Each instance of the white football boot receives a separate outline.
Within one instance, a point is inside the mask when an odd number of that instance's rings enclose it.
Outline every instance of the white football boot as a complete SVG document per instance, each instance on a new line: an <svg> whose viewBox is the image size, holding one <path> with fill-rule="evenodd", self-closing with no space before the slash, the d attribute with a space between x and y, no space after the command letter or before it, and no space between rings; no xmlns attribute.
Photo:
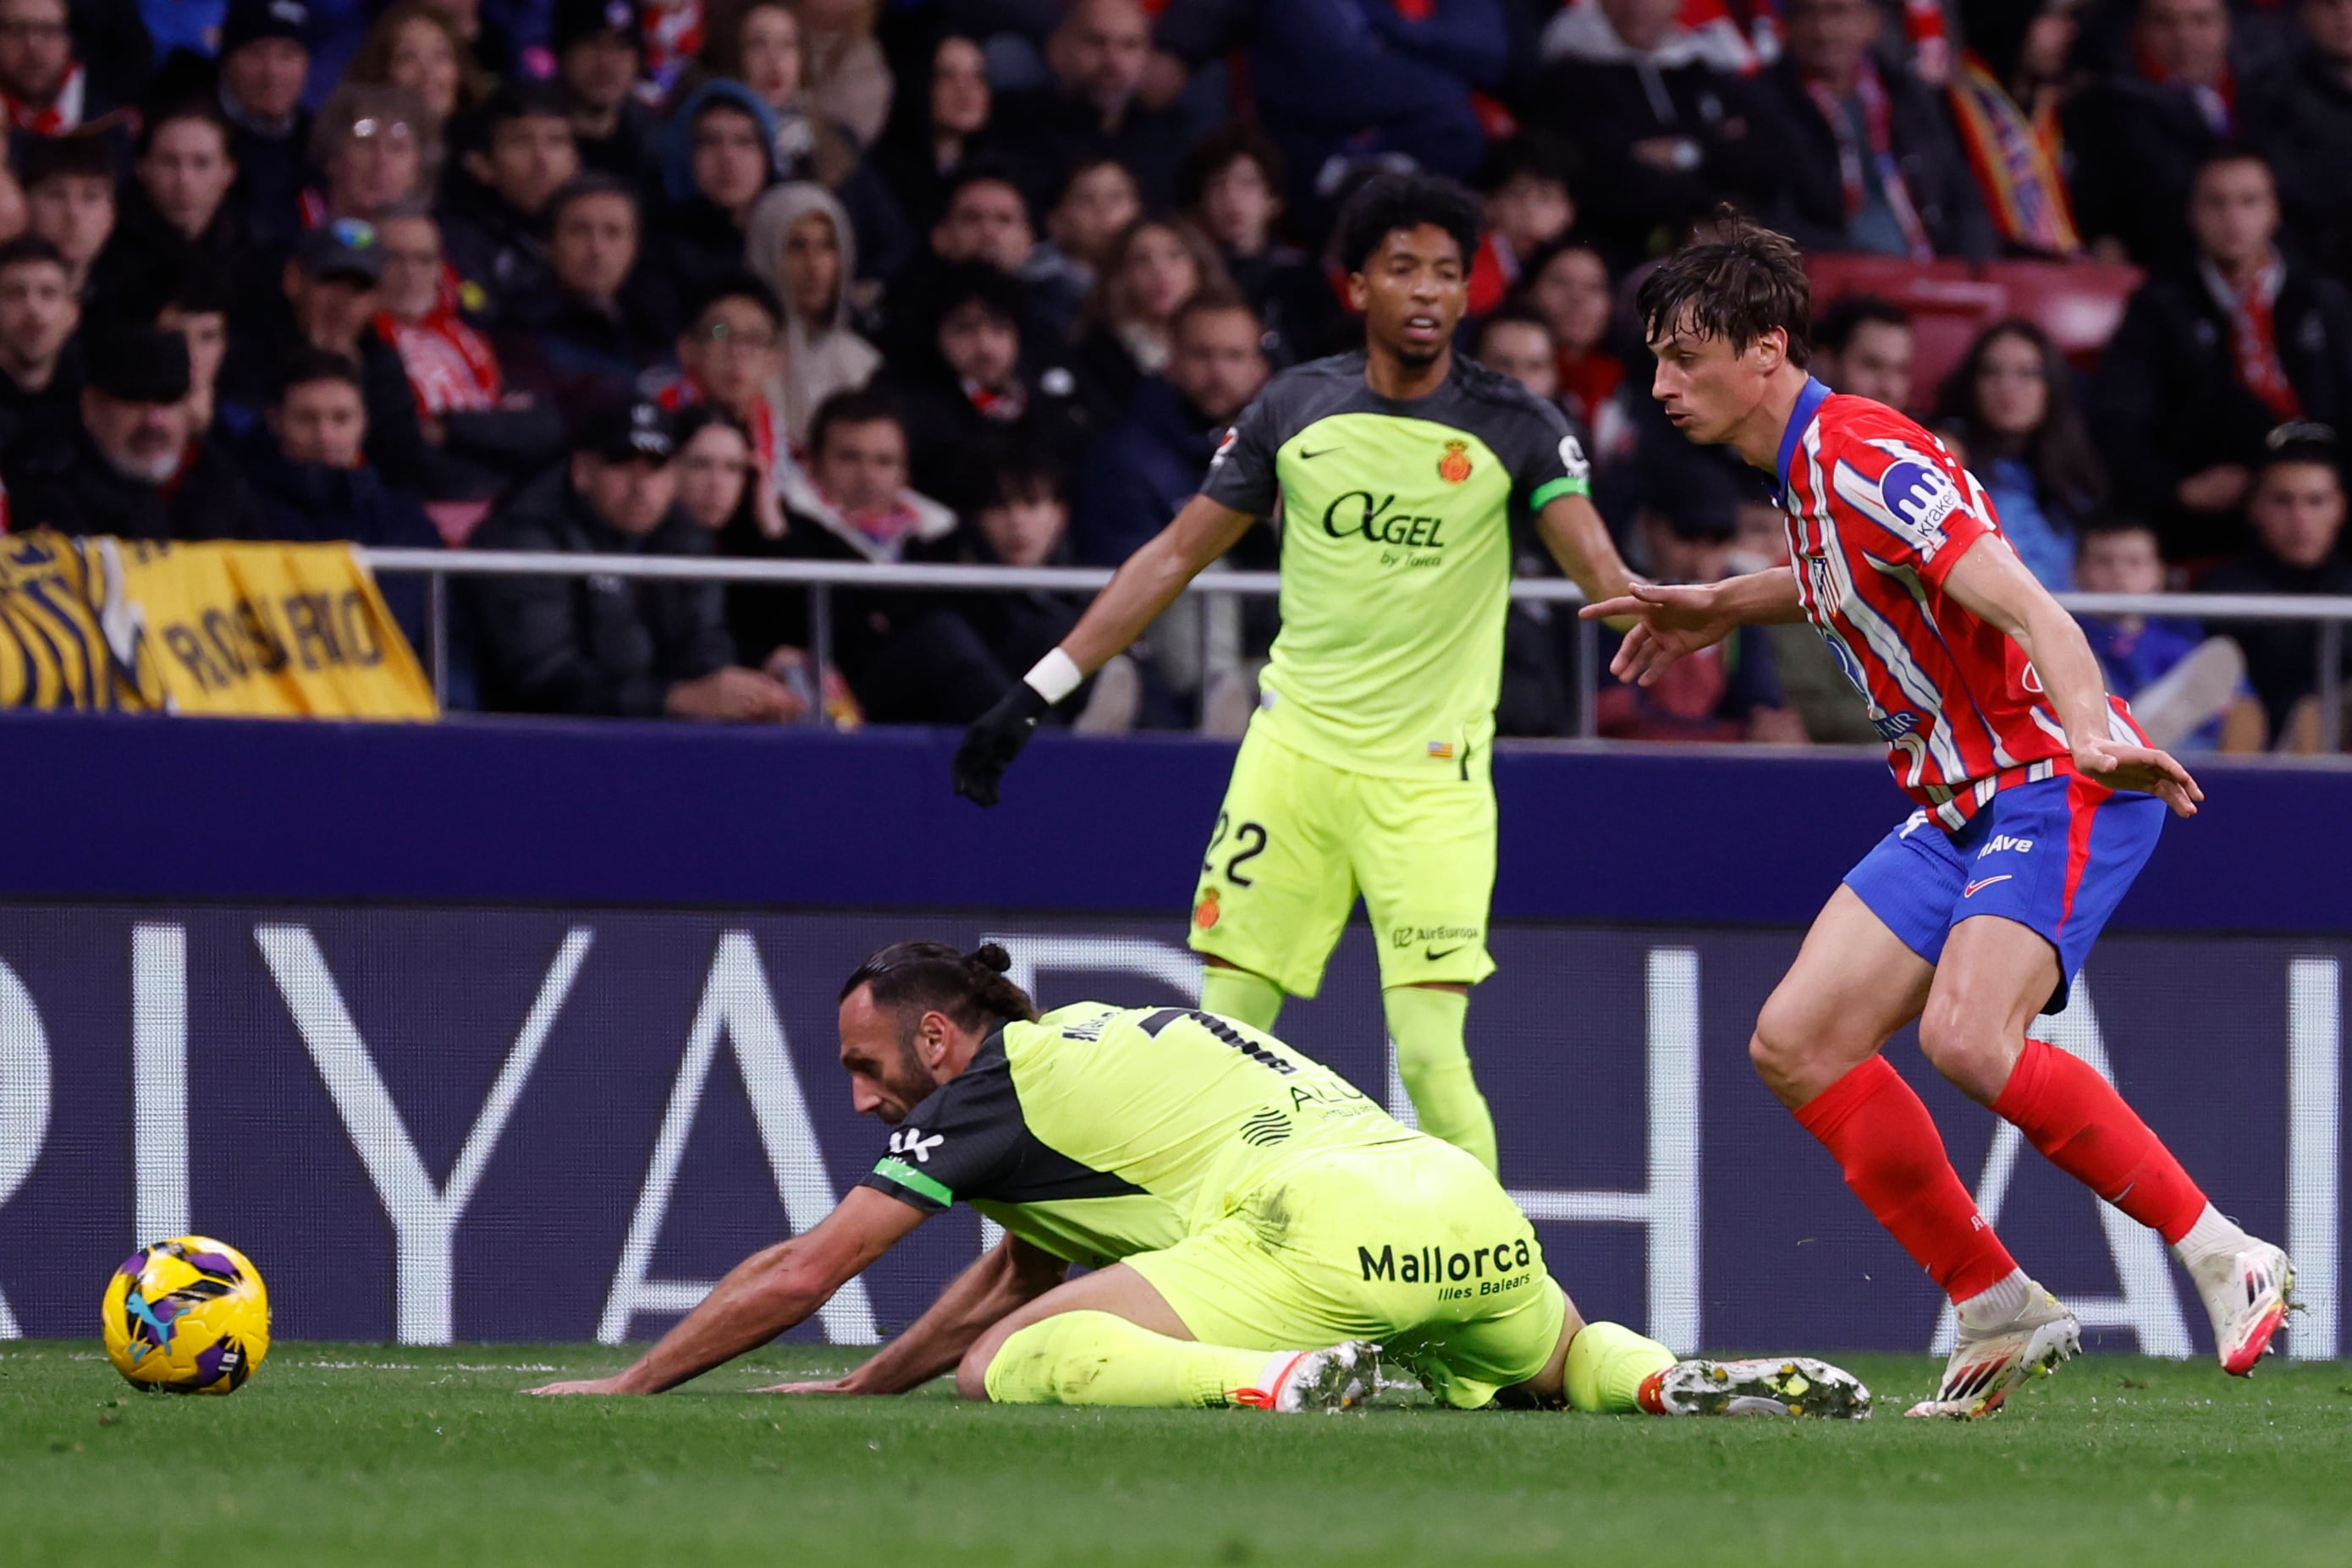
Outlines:
<svg viewBox="0 0 2352 1568"><path fill-rule="evenodd" d="M1872 1396L1868 1387L1850 1373L1829 1363L1805 1356L1725 1361L1689 1358L1652 1375L1642 1385L1637 1397L1643 1411L1663 1416L1739 1416L1867 1419L1872 1415Z"/></svg>
<svg viewBox="0 0 2352 1568"><path fill-rule="evenodd" d="M2045 1290L2029 1281L2026 1303L2006 1320L1987 1327L1972 1329L1963 1318L1935 1398L1913 1406L1906 1414L1914 1417L1981 1418L1999 1411L2009 1394L2030 1377L2048 1375L2080 1350L2081 1328L2074 1314Z"/></svg>
<svg viewBox="0 0 2352 1568"><path fill-rule="evenodd" d="M1232 1396L1234 1403L1280 1413L1320 1412L1333 1413L1362 1407L1378 1398L1381 1391L1381 1346L1365 1341L1348 1341L1328 1348L1297 1353L1277 1367L1272 1362L1263 1386L1238 1390Z"/></svg>
<svg viewBox="0 0 2352 1568"><path fill-rule="evenodd" d="M2245 1248L2208 1257L2188 1266L2208 1312L2214 1330L2218 1359L2227 1374L2248 1376L2269 1347L2293 1305L2294 1265L2285 1252L2278 1246L2249 1238Z"/></svg>

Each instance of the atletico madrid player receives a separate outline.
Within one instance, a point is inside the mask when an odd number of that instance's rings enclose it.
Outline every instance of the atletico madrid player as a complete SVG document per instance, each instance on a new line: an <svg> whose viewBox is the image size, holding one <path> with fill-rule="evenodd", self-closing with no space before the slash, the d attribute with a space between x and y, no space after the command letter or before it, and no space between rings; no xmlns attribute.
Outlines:
<svg viewBox="0 0 2352 1568"><path fill-rule="evenodd" d="M1750 1053L1766 1083L1841 1163L1847 1185L1955 1301L1958 1337L1937 1395L1912 1416L1990 1415L2027 1375L2053 1369L2080 1345L2077 1320L2014 1263L1953 1169L1926 1106L1878 1054L1897 1029L1916 1019L1923 1052L1955 1084L2015 1126L2052 1162L2165 1239L2191 1275L2210 1312L2224 1369L2249 1373L2283 1322L2294 1280L2288 1257L2226 1219L2112 1086L2079 1060L2025 1035L2036 1013L2061 1010L2088 948L2153 848L2166 812L2193 816L2203 792L2176 759L2147 745L2124 702L2109 696L2084 633L2009 549L1985 492L1934 436L1892 408L1835 392L1807 374L1808 282L1792 243L1727 214L1726 236L1676 254L1644 281L1637 303L1657 365L1653 395L1689 441L1728 446L1777 480L1792 565L1701 587L1636 587L1584 615L1639 614L1612 668L1641 684L1743 623L1811 622L1859 692L1916 811L1846 874L1758 1020Z"/></svg>

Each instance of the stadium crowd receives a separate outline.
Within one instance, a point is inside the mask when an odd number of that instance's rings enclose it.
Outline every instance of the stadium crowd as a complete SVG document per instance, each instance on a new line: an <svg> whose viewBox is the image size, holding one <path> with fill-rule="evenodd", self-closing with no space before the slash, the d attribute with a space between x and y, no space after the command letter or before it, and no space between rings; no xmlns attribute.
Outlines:
<svg viewBox="0 0 2352 1568"><path fill-rule="evenodd" d="M1276 369L1354 344L1321 244L1336 206L1365 172L1408 162L1467 181L1486 204L1462 346L1563 406L1593 454L1596 499L1638 570L1697 581L1782 559L1780 517L1751 478L1676 438L1648 400L1649 363L1624 307L1641 271L1733 204L1793 235L1822 262L1878 257L1874 278L2027 260L2126 280L2130 298L2102 352L2071 352L2032 311L1988 322L1933 376L1903 290L1821 287L1819 373L1930 419L1986 484L2023 559L2053 588L2352 594L2340 431L2352 405L2352 0L0 0L0 89L11 131L0 199L0 461L8 527L85 534L872 562L1119 563L1192 493L1223 429ZM455 601L452 704L496 710L783 722L968 722L1074 624L1082 599L836 591L826 681L816 680L803 591L588 577L468 579ZM2121 618L2091 627L2111 682L2189 746L2310 747L2317 733L2315 627ZM1648 690L1602 685L1601 732L1658 738L1871 739L1829 657L1801 627L1753 629ZM1184 607L1076 704L1083 727L1242 723L1270 612ZM1572 625L1523 608L1507 636L1505 734L1573 728ZM421 580L386 576L394 613L423 637ZM1262 528L1236 558L1272 568L1276 543Z"/></svg>

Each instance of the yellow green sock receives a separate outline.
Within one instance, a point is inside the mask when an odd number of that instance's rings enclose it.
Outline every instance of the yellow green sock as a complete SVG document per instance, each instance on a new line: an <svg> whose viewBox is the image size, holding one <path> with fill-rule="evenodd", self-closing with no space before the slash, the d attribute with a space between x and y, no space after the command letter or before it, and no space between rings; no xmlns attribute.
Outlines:
<svg viewBox="0 0 2352 1568"><path fill-rule="evenodd" d="M1203 1010L1236 1020L1261 1030L1271 1032L1286 1001L1286 993L1276 983L1247 970L1208 964L1202 970L1202 1002Z"/></svg>
<svg viewBox="0 0 2352 1568"><path fill-rule="evenodd" d="M1621 1413L1639 1410L1638 1392L1643 1382L1653 1374L1674 1364L1678 1358L1666 1347L1620 1324L1601 1322L1587 1323L1570 1343L1564 1371L1565 1392L1570 1405L1579 1411Z"/></svg>
<svg viewBox="0 0 2352 1568"><path fill-rule="evenodd" d="M997 1403L1169 1408L1225 1406L1236 1390L1259 1386L1269 1367L1292 1354L1208 1345L1162 1336L1113 1314L1097 1311L1075 1311L1044 1319L1010 1335L991 1362L984 1379L989 1398Z"/></svg>
<svg viewBox="0 0 2352 1568"><path fill-rule="evenodd" d="M1383 1002L1389 1031L1396 1045L1398 1070L1423 1130L1473 1155L1492 1172L1497 1168L1496 1139L1490 1111L1472 1072L1465 1044L1467 995L1423 986L1402 986L1383 990Z"/></svg>

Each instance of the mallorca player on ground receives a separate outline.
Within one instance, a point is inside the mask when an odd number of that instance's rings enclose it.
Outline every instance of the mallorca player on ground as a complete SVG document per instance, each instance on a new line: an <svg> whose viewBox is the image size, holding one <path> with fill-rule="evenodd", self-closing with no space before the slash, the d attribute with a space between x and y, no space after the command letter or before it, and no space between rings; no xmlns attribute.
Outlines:
<svg viewBox="0 0 2352 1568"><path fill-rule="evenodd" d="M1847 1184L1956 1302L1958 1336L1937 1396L1911 1415L1988 1415L2021 1380L2071 1355L2080 1338L2074 1316L2017 1268L1952 1168L1925 1105L1877 1053L1897 1029L1916 1018L1923 1052L1950 1081L2015 1126L2053 1163L2169 1242L2206 1301L2225 1369L2248 1373L2283 1322L2293 1278L2287 1256L2224 1218L2112 1086L2075 1057L2025 1036L2035 1013L2059 1010L2092 943L2153 848L2167 808L2191 816L2202 793L2178 761L2146 744L2125 705L2109 697L2083 632L2009 549L1985 493L1935 437L1891 408L1834 392L1807 375L1808 282L1790 242L1727 216L1728 236L1672 256L1643 286L1638 303L1657 363L1654 394L1690 441L1727 444L1778 480L1793 565L1705 587L1648 587L1583 613L1639 613L1613 668L1641 682L1742 623L1811 621L1864 696L1899 782L1920 808L1857 864L1830 900L1759 1020L1750 1052L1768 1085L1841 1163Z"/></svg>
<svg viewBox="0 0 2352 1568"><path fill-rule="evenodd" d="M1211 1010L1271 1030L1286 995L1312 996L1360 891L1377 939L1385 1007L1403 1082L1423 1128L1496 1166L1495 1131L1463 1043L1468 987L1492 973L1486 930L1496 862L1496 810L1489 772L1516 519L1530 519L1562 568L1593 598L1622 594L1629 577L1589 496L1587 463L1559 413L1511 381L1453 355L1481 217L1475 197L1447 181L1387 173L1370 180L1342 209L1337 234L1352 302L1365 312L1366 350L1297 367L1272 381L1220 446L1200 494L1118 573L1068 638L1004 702L972 726L955 761L958 790L986 806L1043 712L1132 641L1260 517L1283 517L1281 631L1200 873L1190 941L1209 961L1202 998Z"/></svg>
<svg viewBox="0 0 2352 1568"><path fill-rule="evenodd" d="M818 1226L746 1261L630 1369L614 1378L551 1385L541 1393L655 1393L683 1382L793 1327L925 1219L961 1200L1001 1220L1011 1235L898 1343L845 1381L788 1392L897 1392L952 1368L966 1396L1016 1403L1173 1407L1240 1405L1283 1411L1344 1407L1379 1396L1382 1355L1457 1408L1504 1402L1656 1414L1868 1415L1869 1392L1843 1371L1811 1360L1678 1363L1666 1348L1613 1323L1584 1324L1549 1272L1533 1229L1493 1176L1462 1151L1402 1125L1336 1074L1262 1032L1198 1009L1074 1004L1040 1019L992 945L970 955L917 941L882 949L843 987L841 1047L857 1109L898 1128L872 1173ZM1071 1261L1095 1270L1066 1282Z"/></svg>

